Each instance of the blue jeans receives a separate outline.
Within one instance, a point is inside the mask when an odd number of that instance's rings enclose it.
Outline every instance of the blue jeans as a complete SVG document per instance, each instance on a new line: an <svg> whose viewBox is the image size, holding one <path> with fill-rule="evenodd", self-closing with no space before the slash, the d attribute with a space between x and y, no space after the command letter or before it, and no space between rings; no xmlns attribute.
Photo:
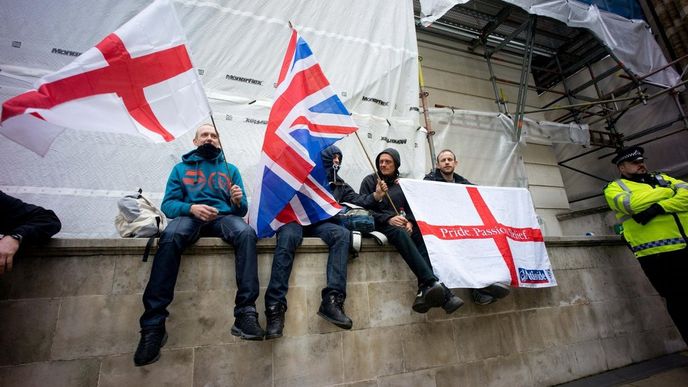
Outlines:
<svg viewBox="0 0 688 387"><path fill-rule="evenodd" d="M292 269L296 248L301 244L304 236L313 236L321 238L329 247L327 266L327 286L323 289L321 294L323 298L331 292L337 292L346 295L347 262L349 253L351 233L348 229L327 220L313 225L303 226L293 222L283 225L277 232L277 241L272 265L270 281L265 296L265 304L268 305L280 303L286 306L287 302L286 298L290 274Z"/></svg>
<svg viewBox="0 0 688 387"><path fill-rule="evenodd" d="M376 229L386 235L389 241L397 250L417 278L419 286L434 281L438 280L433 271L428 252L417 225L414 224L412 235L408 235L405 229L387 224Z"/></svg>
<svg viewBox="0 0 688 387"><path fill-rule="evenodd" d="M256 237L255 231L239 217L234 215L223 215L212 221L206 222L191 216L182 216L172 219L160 237L158 249L153 262L150 278L143 295L144 312L140 319L141 327L163 325L169 313L166 308L172 302L181 260L181 255L187 247L194 243L202 236L220 237L234 246L235 255L237 293L235 299L234 316L247 310L255 309L255 302L259 293L259 285L257 272Z"/></svg>

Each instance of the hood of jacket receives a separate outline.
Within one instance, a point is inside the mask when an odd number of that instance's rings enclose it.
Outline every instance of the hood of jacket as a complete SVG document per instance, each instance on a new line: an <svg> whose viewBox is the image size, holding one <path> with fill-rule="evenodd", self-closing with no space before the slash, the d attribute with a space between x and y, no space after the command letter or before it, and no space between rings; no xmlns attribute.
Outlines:
<svg viewBox="0 0 688 387"><path fill-rule="evenodd" d="M392 148L387 148L380 152L377 156L375 162L376 167L378 176L383 179L386 183L393 182L399 175L399 170L401 163L400 156L398 151ZM387 154L392 157L395 165L395 173L391 176L384 176L379 168L379 161L382 154Z"/></svg>
<svg viewBox="0 0 688 387"><path fill-rule="evenodd" d="M339 155L340 167L343 156L341 151L336 145L332 145L322 150L321 155L322 160L327 176L328 182L335 182L334 176L333 161L335 155ZM336 179L340 181L340 178Z"/></svg>
<svg viewBox="0 0 688 387"><path fill-rule="evenodd" d="M322 150L321 154L323 165L326 170L332 170L334 155L339 154L340 166L342 161L343 155L341 151L337 146L332 145Z"/></svg>

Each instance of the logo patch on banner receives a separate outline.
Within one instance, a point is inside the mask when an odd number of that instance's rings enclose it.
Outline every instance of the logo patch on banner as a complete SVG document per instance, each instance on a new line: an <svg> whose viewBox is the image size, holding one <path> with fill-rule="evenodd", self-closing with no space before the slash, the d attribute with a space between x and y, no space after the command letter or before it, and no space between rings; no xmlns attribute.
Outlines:
<svg viewBox="0 0 688 387"><path fill-rule="evenodd" d="M547 275L545 270L537 269L530 269L518 268L519 278L520 282L526 284L539 284L548 283L549 279Z"/></svg>

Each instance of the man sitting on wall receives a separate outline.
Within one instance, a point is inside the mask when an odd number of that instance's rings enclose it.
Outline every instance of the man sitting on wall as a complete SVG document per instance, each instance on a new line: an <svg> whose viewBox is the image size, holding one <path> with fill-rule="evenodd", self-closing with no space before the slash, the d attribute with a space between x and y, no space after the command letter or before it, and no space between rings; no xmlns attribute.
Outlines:
<svg viewBox="0 0 688 387"><path fill-rule="evenodd" d="M161 208L167 217L172 219L161 235L151 272L150 278L143 295L144 312L140 319L141 336L134 358L135 365L140 366L152 363L160 358L160 349L167 340L165 321L168 315L167 306L172 302L174 290L183 251L202 236L220 237L234 246L237 289L234 311L235 322L231 329L232 334L248 340L263 340L264 332L259 323L255 303L259 293L259 285L257 273L256 233L242 218L248 210L241 176L235 165L226 162L221 151L218 134L212 125L204 124L197 129L193 142L197 148L182 156L182 162L177 164L170 174Z"/></svg>
<svg viewBox="0 0 688 387"><path fill-rule="evenodd" d="M418 282L418 292L411 309L419 313L426 313L432 307L441 307L448 313L452 313L463 305L463 301L437 279L433 271L426 247L407 201L401 188L397 181L401 162L399 154L395 149L387 148L378 154L376 158L377 172L365 177L361 183L360 194L369 194L374 192L379 180L383 180L387 186L389 197L375 203L372 209L375 220L376 230L384 234L399 253L417 278Z"/></svg>
<svg viewBox="0 0 688 387"><path fill-rule="evenodd" d="M301 244L304 236L313 236L321 238L329 247L326 276L327 285L321 292L322 301L317 314L325 320L343 329L351 329L353 322L345 313L344 306L346 290L347 263L351 240L351 232L333 219L329 219L315 224L305 226L292 222L282 225L277 231L277 240L272 265L270 281L265 296L267 324L266 331L266 339L282 337L287 303L286 296L296 248ZM324 149L321 153L324 167L328 173L329 188L338 202L346 201L361 206L368 206L383 197L382 186L374 193L367 195L358 195L341 178L337 178L333 171L338 168L342 155L341 151L334 145Z"/></svg>
<svg viewBox="0 0 688 387"><path fill-rule="evenodd" d="M436 169L424 177L424 180L446 182L459 184L474 185L462 176L455 173L458 162L454 153L449 149L443 149L437 156L437 160ZM474 303L481 305L487 305L497 301L497 300L507 296L510 292L509 286L502 283L495 283L481 289L472 289L471 293Z"/></svg>

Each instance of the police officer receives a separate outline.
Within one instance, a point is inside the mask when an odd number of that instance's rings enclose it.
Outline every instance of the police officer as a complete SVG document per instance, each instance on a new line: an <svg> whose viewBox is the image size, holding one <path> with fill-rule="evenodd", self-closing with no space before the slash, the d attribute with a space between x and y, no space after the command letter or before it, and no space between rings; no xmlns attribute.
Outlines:
<svg viewBox="0 0 688 387"><path fill-rule="evenodd" d="M686 231L688 227L688 183L657 172L649 173L645 165L644 149L638 145L620 150L612 162L616 164L621 176L604 188L604 194L607 202L623 227L623 234L649 280L661 296L665 298L668 311L684 340L688 343L688 288L685 283L688 272L688 256Z"/></svg>

